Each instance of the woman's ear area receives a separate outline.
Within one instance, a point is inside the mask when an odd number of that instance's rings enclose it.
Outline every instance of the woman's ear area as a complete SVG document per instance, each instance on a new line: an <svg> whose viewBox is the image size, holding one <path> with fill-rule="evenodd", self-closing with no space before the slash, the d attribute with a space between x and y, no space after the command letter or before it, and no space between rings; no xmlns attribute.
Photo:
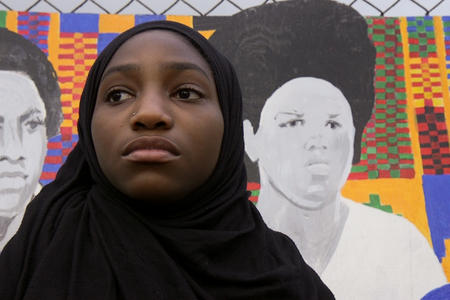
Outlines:
<svg viewBox="0 0 450 300"><path fill-rule="evenodd" d="M251 160L252 162L256 162L259 158L258 148L259 148L258 138L258 134L254 132L254 130L253 126L249 120L245 119L243 122L244 140L245 146L245 150L248 156Z"/></svg>

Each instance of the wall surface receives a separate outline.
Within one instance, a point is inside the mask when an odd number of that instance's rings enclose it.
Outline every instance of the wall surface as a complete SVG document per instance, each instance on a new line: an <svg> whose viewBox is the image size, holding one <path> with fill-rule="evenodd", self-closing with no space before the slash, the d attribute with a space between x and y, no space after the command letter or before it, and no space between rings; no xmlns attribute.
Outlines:
<svg viewBox="0 0 450 300"><path fill-rule="evenodd" d="M267 8L263 17L258 17L259 10L230 17L216 16L214 12L206 16L178 16L169 12L193 12L186 10L171 10L165 15L139 14L119 15L97 14L92 1L85 2L75 13L0 11L0 26L25 37L40 48L54 67L61 92L60 101L63 118L58 135L49 138L38 185L33 187L33 192L53 180L57 171L78 140L77 123L80 97L88 71L98 54L119 33L139 23L160 19L173 20L187 25L199 31L226 54L235 65L244 85L244 98L246 143L250 198L258 207L269 225L291 236L307 260L340 299L417 299L450 280L450 161L449 141L450 111L450 19L437 10L441 16L409 17L365 17L363 26L351 7L342 10L344 14L349 13L364 30L360 38L346 25L337 7L328 20L330 28L344 28L336 39L326 38L316 25L308 28L296 21L300 10L282 16L287 25L278 28L267 26L279 13L277 6ZM2 245L14 232L20 222L22 206L8 211L8 206L0 204L0 226L4 230ZM55 2L42 1L32 9L72 11L76 1ZM5 8L28 9L31 1L3 1ZM360 87L367 85L369 100L355 96ZM333 201L333 214L322 209L326 201ZM363 43L374 51L370 59L364 56ZM291 102L278 106L291 96L301 98L300 102ZM315 149L315 158L305 162L303 158L311 154L308 149ZM311 43L294 43L292 37L299 40L311 39ZM316 6L315 13L325 17L323 8ZM405 15L415 15L415 9L404 9ZM301 241L309 239L314 246L306 247ZM280 99L277 105L266 105L275 98ZM219 14L232 14L235 10L222 10ZM286 76L288 68L300 69ZM303 19L312 18L305 8ZM265 33L262 41L257 40L260 31ZM256 56L262 63L249 63ZM12 182L0 180L0 184L9 186ZM8 111L1 111L2 116L13 115ZM248 7L257 1L244 1ZM138 13L130 8L121 12ZM308 222L314 215L319 222ZM310 65L295 65L302 60ZM7 198L0 192L0 202ZM240 24L237 30L229 23ZM443 295L429 299L446 299ZM259 116L263 110L268 117ZM255 14L261 23L254 22ZM247 74L256 74L256 79ZM314 237L323 237L315 242Z"/></svg>

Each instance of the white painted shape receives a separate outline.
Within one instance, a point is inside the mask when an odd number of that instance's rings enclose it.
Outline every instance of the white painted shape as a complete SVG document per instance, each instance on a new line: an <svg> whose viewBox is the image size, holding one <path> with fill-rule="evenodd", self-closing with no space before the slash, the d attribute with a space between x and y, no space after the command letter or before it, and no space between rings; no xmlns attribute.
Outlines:
<svg viewBox="0 0 450 300"><path fill-rule="evenodd" d="M111 14L112 14L116 13L130 1L127 0L113 0L115 1L107 0L95 0L96 3L101 6L105 9Z"/></svg>
<svg viewBox="0 0 450 300"><path fill-rule="evenodd" d="M385 15L386 17L409 16L423 16L425 13L424 9L408 0L400 0L400 2L386 13Z"/></svg>
<svg viewBox="0 0 450 300"><path fill-rule="evenodd" d="M200 14L186 4L182 2L179 2L176 4L163 14L168 15L191 15L195 16Z"/></svg>
<svg viewBox="0 0 450 300"><path fill-rule="evenodd" d="M448 1L445 1L436 8L435 9L431 11L430 15L437 16L450 16L450 1L446 0Z"/></svg>
<svg viewBox="0 0 450 300"><path fill-rule="evenodd" d="M74 10L77 7L82 4L84 0L66 0L62 1L47 1L50 3L58 9L63 12L70 12Z"/></svg>
<svg viewBox="0 0 450 300"><path fill-rule="evenodd" d="M177 1L162 0L164 1L156 0L158 1L152 0L141 0L142 3L149 7L158 14L161 14L166 10L172 5ZM209 1L211 0L207 0L207 2Z"/></svg>
<svg viewBox="0 0 450 300"><path fill-rule="evenodd" d="M217 16L232 15L236 13L240 12L240 11L237 7L233 5L228 2L223 2L210 13L209 16Z"/></svg>
<svg viewBox="0 0 450 300"><path fill-rule="evenodd" d="M88 1L76 10L75 13L88 13L103 14L107 12L102 9L102 8Z"/></svg>
<svg viewBox="0 0 450 300"><path fill-rule="evenodd" d="M352 7L353 8L359 12L362 16L374 16L380 15L380 12L376 9L362 0L359 0L353 4Z"/></svg>
<svg viewBox="0 0 450 300"><path fill-rule="evenodd" d="M121 14L124 15L138 15L149 14L149 12L147 8L138 2L133 2L123 10L119 13Z"/></svg>
<svg viewBox="0 0 450 300"><path fill-rule="evenodd" d="M38 4L31 9L30 10L30 11L35 12L42 12L44 11L50 13L54 12L58 12L58 10L57 10L53 7L47 3L45 2L39 2Z"/></svg>
<svg viewBox="0 0 450 300"><path fill-rule="evenodd" d="M402 217L388 213L342 198L342 202L349 207L349 215L337 248L327 267L321 275L321 279L330 287L337 299L351 300L406 299L419 299L433 289L446 283L446 279L438 260L424 236L408 221Z"/></svg>
<svg viewBox="0 0 450 300"><path fill-rule="evenodd" d="M189 3L191 5L197 9L199 11L204 14L211 10L213 7L219 3L220 3L220 0L210 0L206 1L202 0L186 0L185 2Z"/></svg>
<svg viewBox="0 0 450 300"><path fill-rule="evenodd" d="M20 11L24 11L30 8L36 1L37 0L2 0L3 3L9 7L14 10Z"/></svg>

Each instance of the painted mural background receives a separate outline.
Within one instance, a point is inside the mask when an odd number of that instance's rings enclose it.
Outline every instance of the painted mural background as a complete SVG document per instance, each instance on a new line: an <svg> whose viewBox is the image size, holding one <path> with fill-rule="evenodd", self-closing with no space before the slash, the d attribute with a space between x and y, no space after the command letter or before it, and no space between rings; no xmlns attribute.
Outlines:
<svg viewBox="0 0 450 300"><path fill-rule="evenodd" d="M403 17L397 18L367 17L368 33L376 48L375 101L373 114L365 129L362 139L361 161L352 167L348 180L342 190L343 196L390 213L400 215L410 221L425 236L440 262L448 281L450 281L450 158L448 129L450 125L450 17ZM87 73L98 54L119 33L141 22L162 19L172 20L194 27L196 17L184 16L69 14L0 11L0 27L4 27L25 37L34 43L47 55L57 74L61 92L61 102L64 119L61 125L60 134L50 139L40 182L44 185L52 181L61 165L78 140L77 127L79 100ZM257 202L259 182L253 181L248 183L248 189L252 192L251 201ZM201 31L208 39L214 32L213 28Z"/></svg>

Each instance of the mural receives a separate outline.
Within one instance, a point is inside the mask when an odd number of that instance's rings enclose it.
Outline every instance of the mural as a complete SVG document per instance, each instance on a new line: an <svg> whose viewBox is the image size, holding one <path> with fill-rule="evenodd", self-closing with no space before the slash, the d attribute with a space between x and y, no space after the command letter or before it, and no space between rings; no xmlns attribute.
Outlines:
<svg viewBox="0 0 450 300"><path fill-rule="evenodd" d="M52 66L38 78L47 78L46 87L56 78L60 89L47 95L28 70L39 61L27 63L27 68L2 68L5 57L0 52L0 143L0 249L19 225L23 208L39 187L53 181L57 171L77 141L77 124L80 95L91 64L106 45L121 32L141 22L163 19L181 22L198 30L224 52L236 66L243 87L245 119L244 126L248 159L250 200L255 203L269 225L291 236L307 260L340 299L419 299L428 292L446 284L450 277L450 158L447 128L450 123L450 17L363 18L346 6L319 0L267 5L229 17L69 14L17 12L0 12L0 26L11 35L1 38L0 46L18 36L35 45ZM445 299L443 289L430 292L428 299ZM42 168L39 184L33 180L33 170ZM52 97L58 97L60 106L50 104ZM24 171L8 169L13 164ZM300 9L288 5L307 5Z"/></svg>

